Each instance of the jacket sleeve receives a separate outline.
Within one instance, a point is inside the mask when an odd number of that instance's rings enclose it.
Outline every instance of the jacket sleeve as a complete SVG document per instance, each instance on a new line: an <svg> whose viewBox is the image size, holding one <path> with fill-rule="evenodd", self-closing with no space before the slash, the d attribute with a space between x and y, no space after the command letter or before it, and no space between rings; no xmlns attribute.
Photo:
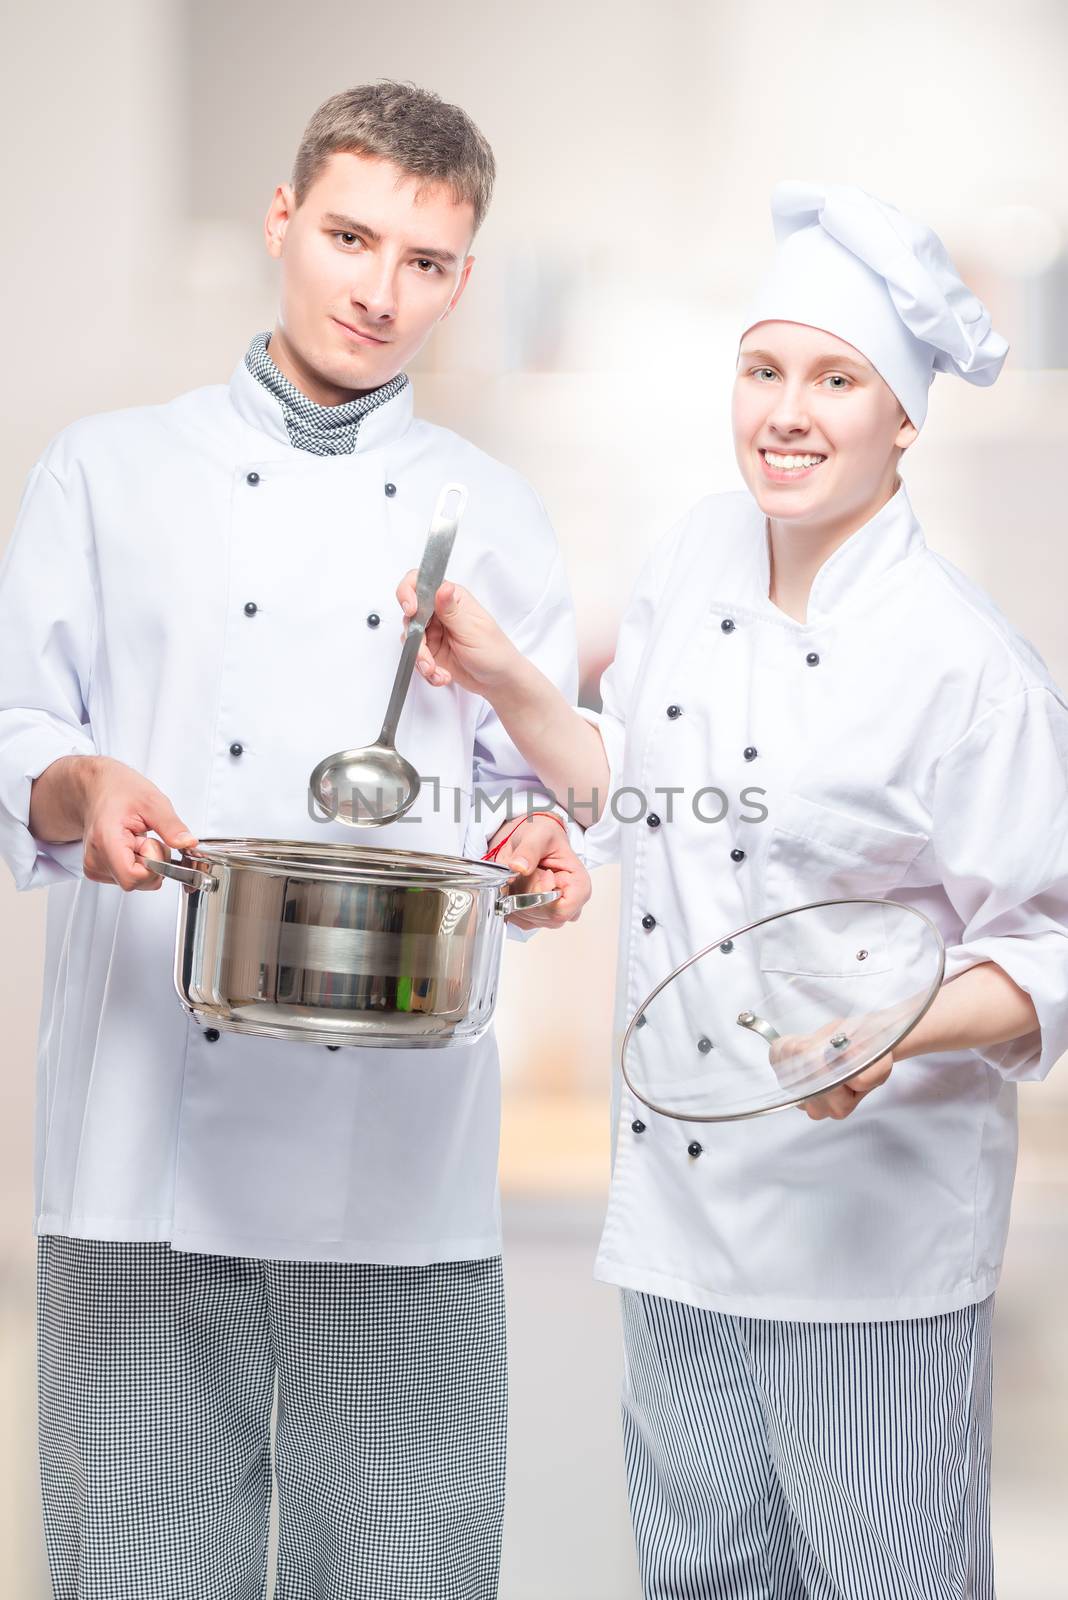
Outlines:
<svg viewBox="0 0 1068 1600"><path fill-rule="evenodd" d="M472 808L463 852L469 857L482 857L489 841L507 819L535 810L554 810L567 825L572 847L577 849L581 832L567 817L561 805L555 804L511 739L491 705L483 701L475 733ZM507 630L516 647L549 678L572 704L576 697L578 672L574 612L562 560L557 549L540 597L532 609ZM507 937L524 942L535 930L521 930L507 923Z"/></svg>
<svg viewBox="0 0 1068 1600"><path fill-rule="evenodd" d="M586 829L580 853L588 868L621 860L622 826L615 814L614 796L623 785L628 719L632 711L665 580L664 576L679 538L679 529L653 551L640 573L620 627L614 659L603 673L600 685L603 708L598 712L582 707L579 712L599 730L609 764L608 794L598 821Z"/></svg>
<svg viewBox="0 0 1068 1600"><path fill-rule="evenodd" d="M468 854L483 854L489 839L509 817L526 814L531 796L534 809L562 812L519 752L491 705L483 701L476 729L473 768L473 804L466 848ZM541 595L531 611L507 630L514 645L551 680L571 704L577 693L577 655L573 609L561 557L557 551Z"/></svg>
<svg viewBox="0 0 1068 1600"><path fill-rule="evenodd" d="M88 518L48 467L41 461L30 472L14 531L0 571L0 850L20 891L82 876L82 842L59 845L41 843L28 830L31 784L53 761L67 755L90 755L96 751L87 708L90 670L95 644L97 608L90 556Z"/></svg>
<svg viewBox="0 0 1068 1600"><path fill-rule="evenodd" d="M933 844L943 872L944 889L964 925L959 943L946 951L946 979L985 961L996 963L1033 999L1041 1033L979 1050L982 1059L1010 1079L1041 1079L1068 1048L1068 827L1065 822L1065 800L1068 787L1068 710L1049 688L1031 688L987 711L939 761L935 788Z"/></svg>

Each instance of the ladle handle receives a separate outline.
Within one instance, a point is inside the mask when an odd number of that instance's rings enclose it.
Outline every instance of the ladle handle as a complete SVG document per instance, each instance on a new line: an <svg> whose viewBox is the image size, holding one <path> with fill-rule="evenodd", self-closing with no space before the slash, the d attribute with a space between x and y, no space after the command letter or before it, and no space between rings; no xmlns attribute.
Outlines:
<svg viewBox="0 0 1068 1600"><path fill-rule="evenodd" d="M448 483L440 491L416 581L417 610L409 624L379 739L380 744L393 746L399 720L420 646L433 610L437 590L443 581L457 531L468 497L467 487L457 483ZM458 497L450 511L445 510L451 495Z"/></svg>

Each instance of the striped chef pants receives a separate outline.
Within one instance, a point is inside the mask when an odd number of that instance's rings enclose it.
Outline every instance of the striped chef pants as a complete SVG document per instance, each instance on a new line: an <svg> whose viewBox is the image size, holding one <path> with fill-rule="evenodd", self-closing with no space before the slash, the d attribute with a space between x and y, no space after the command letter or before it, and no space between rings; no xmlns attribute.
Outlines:
<svg viewBox="0 0 1068 1600"><path fill-rule="evenodd" d="M497 1593L506 1439L506 1358L501 1258L415 1267L266 1261L174 1251L166 1244L89 1241L44 1235L38 1243L38 1346L40 1454L46 1544L56 1600L261 1600L266 1595L273 1403L278 1384L274 1469L278 1487L279 1543L276 1600L491 1600Z"/></svg>
<svg viewBox="0 0 1068 1600"><path fill-rule="evenodd" d="M924 1319L865 1323L776 1321L721 1314L642 1293L624 1290L624 1438L631 1507L645 1600L994 1600L989 1504L992 1301Z"/></svg>

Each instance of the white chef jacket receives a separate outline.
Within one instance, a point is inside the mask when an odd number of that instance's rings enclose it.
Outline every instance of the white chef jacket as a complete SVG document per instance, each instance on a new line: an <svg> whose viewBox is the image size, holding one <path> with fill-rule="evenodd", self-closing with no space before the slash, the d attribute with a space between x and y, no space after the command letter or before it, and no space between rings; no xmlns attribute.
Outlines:
<svg viewBox="0 0 1068 1600"><path fill-rule="evenodd" d="M1068 840L1065 823L1068 711L1039 657L968 579L928 549L902 486L886 506L827 559L813 583L805 624L771 603L765 518L747 492L704 499L650 559L622 626L616 659L604 677L601 726L614 786L638 788L661 824L616 822L609 808L585 837L589 863L622 858L622 913L615 1026L616 1057L626 1024L658 981L698 949L771 912L830 897L887 897L916 907L935 921L947 945L947 979L982 961L996 961L1034 999L1042 1035L985 1049L907 1059L846 1121L812 1121L794 1109L735 1123L681 1123L650 1113L615 1075L613 1186L596 1271L603 1280L721 1311L784 1319L873 1320L938 1314L985 1298L997 1283L1008 1221L1016 1151L1016 1080L1041 1077L1068 1046ZM720 824L696 821L690 797L705 784L725 790L731 809ZM629 794L616 810L632 816L641 802ZM708 796L697 807L710 818L723 807ZM685 788L669 802L654 789Z"/></svg>
<svg viewBox="0 0 1068 1600"><path fill-rule="evenodd" d="M540 501L520 477L453 433L412 418L411 386L365 417L354 454L318 456L291 447L278 401L240 363L231 380L160 405L87 418L62 431L32 470L0 579L0 847L20 888L51 885L37 1082L36 1230L100 1239L167 1240L180 1249L275 1258L414 1264L490 1256L500 1249L496 1170L500 1104L494 1037L430 1052L327 1048L225 1032L213 1043L179 1005L172 978L177 900L174 886L128 894L82 877L82 845L44 845L27 831L31 781L59 756L97 752L121 759L156 783L199 838L239 836L354 842L351 829L309 818L306 779L324 754L377 737L402 645L396 582L419 561L440 485L458 479L471 490L449 574L486 597L520 648L569 694L577 679L572 613L556 542ZM361 842L479 857L506 812L474 814L473 792L537 787L487 703L458 689L436 690L414 677L396 740L428 780L412 814Z"/></svg>

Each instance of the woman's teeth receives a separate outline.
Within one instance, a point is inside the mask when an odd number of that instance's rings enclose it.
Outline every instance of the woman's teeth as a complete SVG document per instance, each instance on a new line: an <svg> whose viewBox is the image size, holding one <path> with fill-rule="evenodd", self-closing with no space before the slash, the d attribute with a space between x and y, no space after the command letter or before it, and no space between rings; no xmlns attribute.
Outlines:
<svg viewBox="0 0 1068 1600"><path fill-rule="evenodd" d="M825 456L808 454L802 455L790 454L781 456L765 449L762 453L767 464L775 470L782 471L802 470L816 465L825 460Z"/></svg>

